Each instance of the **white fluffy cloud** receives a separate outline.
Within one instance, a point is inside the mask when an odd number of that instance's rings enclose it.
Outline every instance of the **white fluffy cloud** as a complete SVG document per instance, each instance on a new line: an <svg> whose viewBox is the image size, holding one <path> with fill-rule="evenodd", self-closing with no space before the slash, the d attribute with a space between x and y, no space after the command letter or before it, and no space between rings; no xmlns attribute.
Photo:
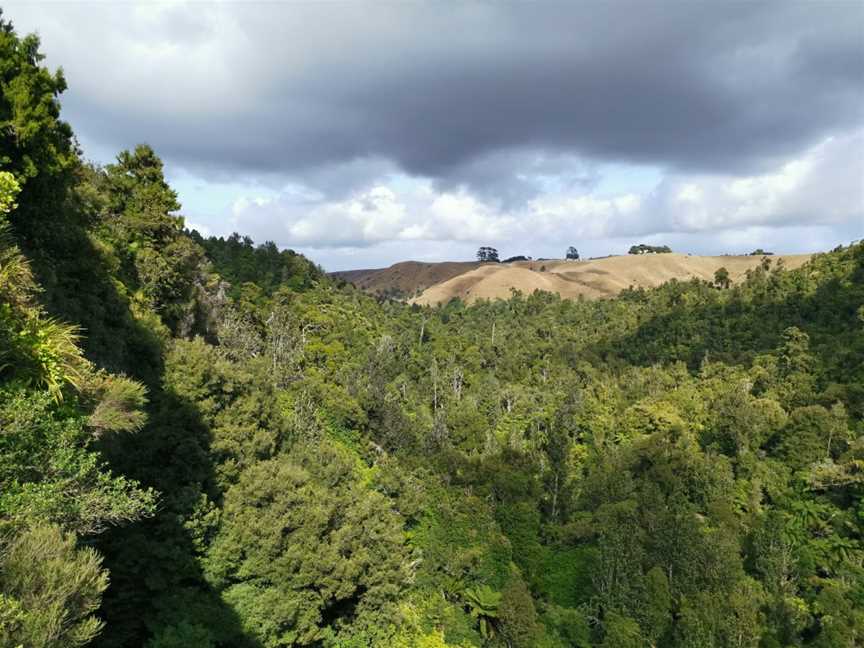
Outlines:
<svg viewBox="0 0 864 648"><path fill-rule="evenodd" d="M343 201L311 200L295 188L271 198L240 197L233 205L230 227L287 246L320 251L336 248L375 249L389 242L411 242L413 246L401 248L403 258L431 243L460 245L498 244L515 253L556 254L569 242L581 243L599 254L620 251L598 249L617 240L622 248L629 239L666 237L683 243L700 234L710 236L710 244L701 247L715 253L743 251L770 239L801 251L819 241L841 242L858 230L864 232L864 182L849 169L864 170L864 131L830 138L767 173L749 176L675 174L664 177L651 192L604 195L591 190L549 191L515 208L506 209L493 201L486 202L464 189L442 190L429 180L392 175L388 181L358 190ZM795 244L807 231L819 232Z"/></svg>
<svg viewBox="0 0 864 648"><path fill-rule="evenodd" d="M857 223L864 230L864 130L844 136L831 137L768 173L754 176L670 176L649 199L649 209L663 218L658 224L672 231L711 231L750 226L837 225Z"/></svg>

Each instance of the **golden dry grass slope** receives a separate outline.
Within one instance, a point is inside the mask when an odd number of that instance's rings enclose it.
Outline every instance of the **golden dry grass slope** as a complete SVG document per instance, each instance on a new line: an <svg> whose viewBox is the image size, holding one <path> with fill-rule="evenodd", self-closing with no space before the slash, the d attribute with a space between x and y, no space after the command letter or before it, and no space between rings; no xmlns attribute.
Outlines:
<svg viewBox="0 0 864 648"><path fill-rule="evenodd" d="M726 268L733 283L740 281L747 271L758 266L764 257L758 256L698 256L671 253L617 256L581 261L531 261L506 264L483 264L432 286L410 302L425 305L445 304L456 296L469 303L481 299L509 298L514 289L526 294L539 290L557 293L563 298L599 298L610 297L631 286L648 288L658 286L672 279L685 280L696 278L713 281L715 272L722 267ZM789 269L802 266L811 255L770 256L773 265L781 260Z"/></svg>
<svg viewBox="0 0 864 648"><path fill-rule="evenodd" d="M340 278L371 294L382 295L400 298L410 297L434 285L441 283L479 267L479 262L453 262L427 263L412 261L405 261L386 268L333 272L330 276Z"/></svg>

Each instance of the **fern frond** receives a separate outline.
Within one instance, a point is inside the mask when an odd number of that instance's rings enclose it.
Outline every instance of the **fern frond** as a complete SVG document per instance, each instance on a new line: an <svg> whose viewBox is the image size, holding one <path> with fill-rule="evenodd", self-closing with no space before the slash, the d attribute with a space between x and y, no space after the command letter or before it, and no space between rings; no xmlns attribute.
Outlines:
<svg viewBox="0 0 864 648"><path fill-rule="evenodd" d="M80 391L84 403L91 411L87 424L94 430L97 436L107 432L135 432L141 429L147 420L143 408L147 401L145 386L124 376L115 376L102 371L94 373L88 373L80 385Z"/></svg>
<svg viewBox="0 0 864 648"><path fill-rule="evenodd" d="M31 296L38 291L38 286L33 276L29 263L26 258L12 240L7 224L0 222L0 300L22 306L32 305Z"/></svg>
<svg viewBox="0 0 864 648"><path fill-rule="evenodd" d="M28 322L27 330L22 332L22 337L28 337L29 350L35 361L36 375L30 377L31 381L46 388L57 402L61 402L63 398L62 389L67 383L78 390L80 381L88 365L78 344L80 337L80 327L67 324L55 318L35 317Z"/></svg>

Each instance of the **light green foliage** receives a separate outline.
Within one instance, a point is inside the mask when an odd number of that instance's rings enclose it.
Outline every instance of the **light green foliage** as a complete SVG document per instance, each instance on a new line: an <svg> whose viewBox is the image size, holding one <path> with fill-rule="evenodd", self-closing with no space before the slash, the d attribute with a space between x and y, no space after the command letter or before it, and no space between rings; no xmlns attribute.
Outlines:
<svg viewBox="0 0 864 648"><path fill-rule="evenodd" d="M760 644L762 617L760 609L763 602L762 588L749 578L738 584L736 588L725 597L712 596L706 592L701 592L690 598L683 600L681 604L680 643L684 646L736 646L757 648Z"/></svg>
<svg viewBox="0 0 864 648"><path fill-rule="evenodd" d="M30 303L30 299L35 290L35 284L29 264L18 248L12 243L8 227L0 222L0 292L5 303L3 317L10 321L13 314L13 308L21 308Z"/></svg>
<svg viewBox="0 0 864 648"><path fill-rule="evenodd" d="M340 449L325 445L297 450L294 455L259 463L243 473L238 483L227 492L220 530L212 545L207 562L213 584L221 590L224 599L239 613L245 628L266 646L309 645L323 638L322 627L327 626L338 632L353 625L359 628L386 620L410 574L398 516L390 509L384 496L366 489L358 480L349 457Z"/></svg>
<svg viewBox="0 0 864 648"><path fill-rule="evenodd" d="M87 645L102 629L102 623L95 614L102 594L108 584L107 572L102 568L101 559L92 548L78 549L73 535L63 533L57 526L36 526L0 539L0 646L38 646L42 648L70 648Z"/></svg>
<svg viewBox="0 0 864 648"><path fill-rule="evenodd" d="M473 583L488 583L498 587L502 586L508 573L512 555L508 541L492 518L487 506L480 498L471 495L461 496L441 487L432 490L430 498L417 523L408 533L411 544L419 550L423 558L418 575L418 583L424 586L436 588L453 595L458 595Z"/></svg>
<svg viewBox="0 0 864 648"><path fill-rule="evenodd" d="M56 401L62 401L64 389L69 386L77 387L86 368L78 343L79 335L77 327L65 324L52 318L45 318L36 310L27 311L24 317L17 317L8 304L0 304L0 318L9 344L0 354L0 358L6 362L0 369L29 386L47 389Z"/></svg>
<svg viewBox="0 0 864 648"><path fill-rule="evenodd" d="M604 622L605 636L603 641L600 645L604 648L643 648L646 642L641 633L641 630L638 623L631 618L617 614L612 612Z"/></svg>
<svg viewBox="0 0 864 648"><path fill-rule="evenodd" d="M588 648L591 644L591 630L585 615L578 610L566 608L552 604L547 606L542 617L542 621L547 633L546 643L537 643L541 646Z"/></svg>
<svg viewBox="0 0 864 648"><path fill-rule="evenodd" d="M716 368L707 366L703 370L703 376L712 382L713 399L709 408L709 417L703 435L705 443L713 446L723 453L740 458L758 451L776 431L783 428L786 423L787 415L781 405L774 400L755 397L752 392L753 383L751 379L738 373L724 372L715 376Z"/></svg>
<svg viewBox="0 0 864 648"><path fill-rule="evenodd" d="M0 213L0 376L12 377L28 385L47 388L56 400L62 400L64 388L69 385L76 386L88 368L78 345L79 337L78 327L64 323L46 315L35 299L38 290L28 261L13 242L9 230ZM6 173L7 180L0 197L4 207L11 206L18 185Z"/></svg>
<svg viewBox="0 0 864 648"><path fill-rule="evenodd" d="M82 403L91 410L86 424L98 435L113 432L138 432L146 422L144 407L146 403L146 389L142 384L122 376L115 376L100 371L88 374L80 385Z"/></svg>
<svg viewBox="0 0 864 648"><path fill-rule="evenodd" d="M112 476L97 453L88 448L90 438L85 417L58 410L46 393L33 393L17 390L0 389L0 474L0 516L23 523L29 520L48 521L62 525L65 529L84 534L100 533L108 526L136 520L153 513L156 493L139 488L136 483L122 476Z"/></svg>
<svg viewBox="0 0 864 648"><path fill-rule="evenodd" d="M172 391L195 403L198 413L212 434L210 448L221 485L225 487L237 480L241 470L259 461L272 457L284 441L286 425L277 408L273 391L263 368L255 363L239 366L230 362L212 346L207 344L201 338L175 341L167 356L165 383Z"/></svg>
<svg viewBox="0 0 864 648"><path fill-rule="evenodd" d="M640 615L644 620L644 626L647 634L653 643L657 643L667 632L672 622L673 599L667 575L658 565L648 571L645 576L644 592L643 596L644 606Z"/></svg>
<svg viewBox="0 0 864 648"><path fill-rule="evenodd" d="M5 216L17 206L15 202L20 192L20 185L13 174L7 171L0 171L0 223L5 222Z"/></svg>
<svg viewBox="0 0 864 648"><path fill-rule="evenodd" d="M479 627L481 635L485 640L496 634L496 627L502 598L502 594L493 590L487 585L468 588L462 594L470 613L471 617L475 619Z"/></svg>

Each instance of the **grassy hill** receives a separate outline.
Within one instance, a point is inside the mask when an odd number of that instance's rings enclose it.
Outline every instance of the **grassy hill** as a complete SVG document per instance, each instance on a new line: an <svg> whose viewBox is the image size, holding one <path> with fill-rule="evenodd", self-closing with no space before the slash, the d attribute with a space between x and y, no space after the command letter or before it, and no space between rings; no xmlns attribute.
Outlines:
<svg viewBox="0 0 864 648"><path fill-rule="evenodd" d="M733 284L740 282L748 271L760 266L764 256L695 256L672 253L672 254L615 256L581 261L547 260L492 264L468 262L423 263L411 261L399 263L384 269L346 271L332 274L370 293L404 299L423 305L444 304L456 297L470 303L480 299L508 299L513 289L528 294L538 290L559 294L563 298L573 299L580 296L591 299L611 297L629 287L653 288L672 280L686 281L694 278L711 281L719 268L725 267ZM772 265L780 262L790 269L798 268L809 259L810 255L770 256Z"/></svg>
<svg viewBox="0 0 864 648"><path fill-rule="evenodd" d="M400 299L409 298L428 288L464 274L479 267L478 262L454 262L428 263L413 261L405 261L380 269L365 269L330 273L331 276L342 279L371 294L392 297Z"/></svg>

